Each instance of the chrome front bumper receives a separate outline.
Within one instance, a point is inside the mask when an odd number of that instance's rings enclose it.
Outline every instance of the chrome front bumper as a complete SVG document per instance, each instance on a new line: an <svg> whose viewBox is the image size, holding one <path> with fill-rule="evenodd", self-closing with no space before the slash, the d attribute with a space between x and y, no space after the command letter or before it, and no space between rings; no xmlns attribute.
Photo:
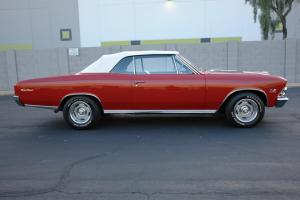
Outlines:
<svg viewBox="0 0 300 200"><path fill-rule="evenodd" d="M13 96L14 101L19 105L21 106L25 106L21 103L19 96Z"/></svg>
<svg viewBox="0 0 300 200"><path fill-rule="evenodd" d="M289 99L288 97L279 97L277 98L276 107L283 107Z"/></svg>
<svg viewBox="0 0 300 200"><path fill-rule="evenodd" d="M283 107L289 99L290 98L286 97L286 93L288 88L286 86L280 93L277 98L277 101L275 106L278 107Z"/></svg>

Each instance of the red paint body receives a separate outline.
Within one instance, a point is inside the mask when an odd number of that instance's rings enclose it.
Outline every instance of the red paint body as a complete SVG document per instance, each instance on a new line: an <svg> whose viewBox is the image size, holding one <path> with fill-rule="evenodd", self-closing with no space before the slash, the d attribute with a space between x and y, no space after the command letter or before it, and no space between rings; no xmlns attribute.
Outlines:
<svg viewBox="0 0 300 200"><path fill-rule="evenodd" d="M100 100L104 110L198 110L218 110L229 95L238 90L254 90L263 93L267 96L267 106L271 107L275 105L278 94L284 89L287 81L281 77L256 73L240 73L236 72L232 73L216 72L206 72L198 74L168 74L164 75L146 74L114 74L110 73L102 74L83 74L34 79L19 82L15 87L15 94L19 97L22 104L59 107L62 100L66 95L84 93L97 96ZM276 88L276 92L269 91Z"/></svg>

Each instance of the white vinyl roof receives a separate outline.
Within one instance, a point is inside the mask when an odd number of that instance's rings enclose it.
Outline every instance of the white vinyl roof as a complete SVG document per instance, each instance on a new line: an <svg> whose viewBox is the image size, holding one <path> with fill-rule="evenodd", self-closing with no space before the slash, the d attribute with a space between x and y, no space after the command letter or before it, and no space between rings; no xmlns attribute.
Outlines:
<svg viewBox="0 0 300 200"><path fill-rule="evenodd" d="M148 55L175 55L180 54L176 51L125 51L123 52L113 54L105 55L104 55L99 59L90 65L80 72L78 73L106 73L110 72L117 63L122 59L129 56Z"/></svg>

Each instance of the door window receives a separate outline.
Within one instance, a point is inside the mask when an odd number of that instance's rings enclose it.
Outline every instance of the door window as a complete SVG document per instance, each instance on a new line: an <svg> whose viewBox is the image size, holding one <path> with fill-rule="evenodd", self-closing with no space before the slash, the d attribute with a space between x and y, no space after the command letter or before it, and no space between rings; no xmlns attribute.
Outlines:
<svg viewBox="0 0 300 200"><path fill-rule="evenodd" d="M144 56L135 56L136 73L139 74L177 74L176 68L174 64L172 55L148 55Z"/></svg>

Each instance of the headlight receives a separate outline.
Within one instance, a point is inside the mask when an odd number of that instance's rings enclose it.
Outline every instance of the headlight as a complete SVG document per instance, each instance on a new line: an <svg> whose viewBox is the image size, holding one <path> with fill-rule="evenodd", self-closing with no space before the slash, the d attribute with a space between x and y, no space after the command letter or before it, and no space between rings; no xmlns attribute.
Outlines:
<svg viewBox="0 0 300 200"><path fill-rule="evenodd" d="M286 95L287 87L286 87L279 93L278 97L284 97Z"/></svg>

